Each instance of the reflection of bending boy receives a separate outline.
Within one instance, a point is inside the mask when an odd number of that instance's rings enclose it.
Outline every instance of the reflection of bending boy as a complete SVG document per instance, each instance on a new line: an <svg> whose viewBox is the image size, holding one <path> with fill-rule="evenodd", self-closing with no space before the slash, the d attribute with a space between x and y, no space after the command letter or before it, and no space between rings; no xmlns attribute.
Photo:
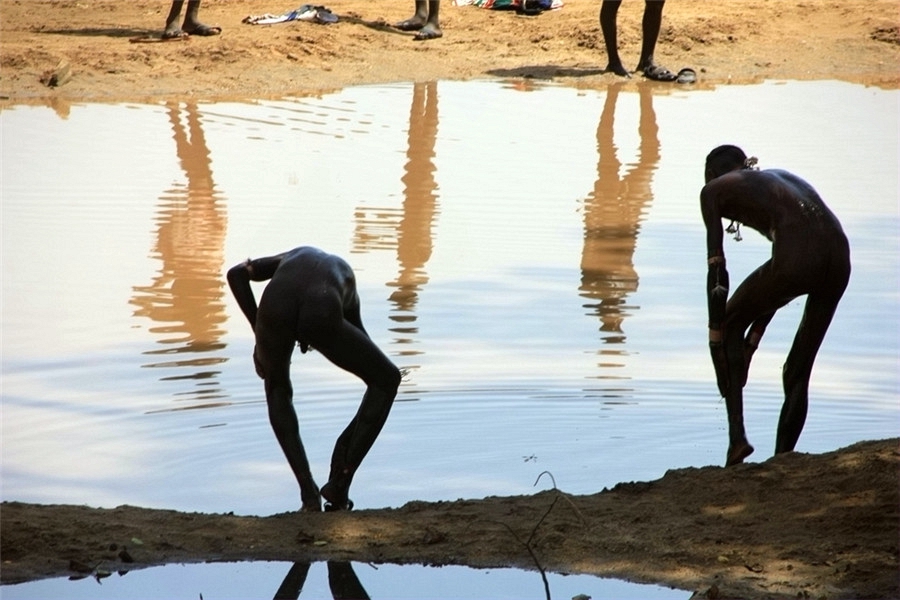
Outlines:
<svg viewBox="0 0 900 600"><path fill-rule="evenodd" d="M361 322L359 301L352 269L343 259L311 247L300 247L276 256L248 260L230 269L227 276L232 292L255 332L256 344L253 355L257 374L264 380L270 423L301 489L302 511L321 511L321 497L326 501L325 510L337 510L353 508L348 493L353 476L383 427L400 383L400 372L369 338ZM290 361L295 342L304 353L313 346L334 364L360 377L367 385L359 410L337 441L333 452L329 480L320 492L313 479L299 433L298 421L292 403L292 386L290 378ZM249 282L270 280L262 296L258 307Z"/></svg>
<svg viewBox="0 0 900 600"><path fill-rule="evenodd" d="M782 170L757 171L741 149L735 146L719 146L706 159L705 184L700 196L701 210L707 233L708 265L707 291L709 316L709 343L720 393L725 397L729 424L729 445L725 466L740 463L755 450L747 441L744 427L742 389L746 382L751 358L776 311L798 296L807 295L803 316L783 369L784 401L778 425L775 453L792 452L802 431L807 413L809 380L816 355L849 280L850 258L848 241L838 220L810 185L795 175ZM728 300L728 275L723 247L722 218L744 224L760 232L772 242L772 257L749 275Z"/></svg>

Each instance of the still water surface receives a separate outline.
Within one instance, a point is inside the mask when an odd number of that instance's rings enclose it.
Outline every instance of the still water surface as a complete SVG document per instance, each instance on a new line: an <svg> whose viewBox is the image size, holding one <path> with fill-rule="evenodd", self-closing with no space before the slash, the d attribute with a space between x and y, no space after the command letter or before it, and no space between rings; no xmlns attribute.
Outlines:
<svg viewBox="0 0 900 600"><path fill-rule="evenodd" d="M720 143L737 143L766 167L788 168L810 181L842 221L852 244L854 272L812 375L810 414L797 450L819 452L898 433L898 295L898 92L834 82L792 82L691 91L646 83L597 91L484 82L437 82L352 88L319 96L241 104L76 105L63 109L21 106L2 111L2 499L32 502L146 506L190 511L271 514L298 508L298 491L268 425L262 388L252 369L252 333L225 286L223 271L239 261L310 244L346 257L356 270L367 331L406 374L389 421L355 480L352 497L359 508L534 492L537 475L548 470L564 492L592 493L621 481L655 479L671 468L722 464L727 443L724 404L718 397L706 346L705 239L697 201L706 153ZM323 484L334 440L357 409L362 384L314 354L294 354L295 404L314 473ZM799 299L778 312L756 357L745 397L748 434L760 461L771 456L781 399L780 369L803 309ZM752 231L725 246L733 279L742 278L768 256L769 243Z"/></svg>

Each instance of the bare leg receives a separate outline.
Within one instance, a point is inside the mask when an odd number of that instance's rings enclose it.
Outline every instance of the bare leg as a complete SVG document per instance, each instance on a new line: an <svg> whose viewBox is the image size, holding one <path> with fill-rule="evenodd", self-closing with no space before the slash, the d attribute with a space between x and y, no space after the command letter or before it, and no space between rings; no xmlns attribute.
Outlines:
<svg viewBox="0 0 900 600"><path fill-rule="evenodd" d="M783 380L785 399L779 419L776 442L775 454L793 451L800 436L806 419L808 407L808 386L815 358L829 326L837 306L837 300L824 298L811 294L807 299L803 317L783 369Z"/></svg>
<svg viewBox="0 0 900 600"><path fill-rule="evenodd" d="M307 456L300 437L298 420L293 405L293 391L290 379L290 361L294 345L294 332L290 326L295 320L294 304L279 293L279 281L273 280L262 297L255 325L256 341L254 360L258 373L264 378L269 420L274 433L296 479L300 488L302 511L321 511L321 499L319 490L313 479Z"/></svg>
<svg viewBox="0 0 900 600"><path fill-rule="evenodd" d="M190 35L211 36L221 34L221 28L216 26L208 26L199 21L199 14L200 0L189 0L184 22L181 29L186 33Z"/></svg>
<svg viewBox="0 0 900 600"><path fill-rule="evenodd" d="M621 0L603 0L600 12L600 24L603 35L608 59L608 63L605 69L606 72L612 72L618 75L626 77L630 77L629 73L622 63L618 53L617 36L617 27L616 20L618 10L621 4Z"/></svg>
<svg viewBox="0 0 900 600"><path fill-rule="evenodd" d="M647 68L654 65L654 61L653 56L661 27L662 15L664 4L664 0L646 0L642 23L642 49L640 58L637 67L637 71L643 71Z"/></svg>
<svg viewBox="0 0 900 600"><path fill-rule="evenodd" d="M299 433L299 426L292 402L292 386L285 374L274 377L269 376L265 382L269 420L281 448L299 484L303 511L321 511L321 501L319 490L313 479L307 457Z"/></svg>
<svg viewBox="0 0 900 600"><path fill-rule="evenodd" d="M321 489L322 497L331 504L331 509L349 509L349 489L356 471L376 440L386 421L400 382L400 372L393 364L362 331L345 320L340 330L312 343L325 357L338 366L355 374L366 382L367 388L357 413L339 437L333 452L331 470L328 483Z"/></svg>
<svg viewBox="0 0 900 600"><path fill-rule="evenodd" d="M745 338L744 349L744 370L740 385L744 387L747 381L750 366L753 354L755 353L769 323L774 316L774 312L757 319L751 326Z"/></svg>
<svg viewBox="0 0 900 600"><path fill-rule="evenodd" d="M174 38L183 36L184 34L178 26L178 20L183 6L184 0L173 0L169 15L166 20L165 28L163 34L163 38Z"/></svg>
<svg viewBox="0 0 900 600"><path fill-rule="evenodd" d="M728 415L729 437L729 445L726 458L726 466L739 464L755 450L747 441L743 416L743 391L741 385L729 385L726 391L725 401ZM725 331L724 347L728 370L728 382L737 382L742 380L745 369L743 327L740 323L732 323Z"/></svg>

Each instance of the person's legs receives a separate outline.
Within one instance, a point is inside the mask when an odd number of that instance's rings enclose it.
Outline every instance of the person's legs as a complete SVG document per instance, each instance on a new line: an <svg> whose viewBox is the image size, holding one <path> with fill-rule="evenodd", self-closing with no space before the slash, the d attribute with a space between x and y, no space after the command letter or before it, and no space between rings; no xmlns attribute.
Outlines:
<svg viewBox="0 0 900 600"><path fill-rule="evenodd" d="M291 283L285 279L274 278L264 292L260 301L256 322L256 346L254 350L254 361L258 373L264 380L269 420L274 433L296 479L301 490L302 511L321 511L321 500L318 488L314 481L306 454L300 437L298 420L293 405L293 392L290 376L290 362L295 342L296 302L285 285Z"/></svg>

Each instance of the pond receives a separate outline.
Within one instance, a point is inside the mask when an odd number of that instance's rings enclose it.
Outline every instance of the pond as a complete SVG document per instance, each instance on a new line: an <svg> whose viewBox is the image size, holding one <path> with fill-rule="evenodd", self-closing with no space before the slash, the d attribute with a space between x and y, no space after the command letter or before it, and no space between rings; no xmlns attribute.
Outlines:
<svg viewBox="0 0 900 600"><path fill-rule="evenodd" d="M550 486L545 470L565 492L586 495L623 481L656 479L672 468L723 464L727 441L724 404L717 392L706 343L705 240L698 202L706 153L721 143L739 144L765 168L785 168L809 180L841 220L851 241L854 274L812 372L810 413L797 451L822 453L865 439L895 436L898 431L898 272L898 92L835 82L783 82L692 90L648 83L588 91L532 82L438 82L352 88L314 96L248 103L93 104L49 107L19 106L2 111L2 500L112 507L123 504L191 511L263 515L293 510L300 504L296 485L269 427L261 381L253 374L251 331L224 283L224 270L244 260L310 244L345 257L356 270L365 328L406 375L388 422L354 481L352 496L358 508L396 507L408 502L530 493ZM296 353L292 370L301 433L320 485L326 478L334 440L354 413L364 388L316 353ZM755 359L745 397L747 431L758 462L771 456L781 399L781 369L802 312L802 298L778 312ZM770 243L752 231L726 245L732 279L739 280L768 257Z"/></svg>

